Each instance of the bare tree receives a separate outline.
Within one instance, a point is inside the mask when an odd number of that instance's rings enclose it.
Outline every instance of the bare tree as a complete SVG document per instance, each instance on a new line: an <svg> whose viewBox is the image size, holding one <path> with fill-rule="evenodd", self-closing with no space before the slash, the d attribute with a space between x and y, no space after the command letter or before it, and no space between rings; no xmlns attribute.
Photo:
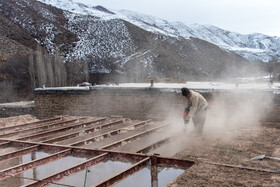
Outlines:
<svg viewBox="0 0 280 187"><path fill-rule="evenodd" d="M36 51L29 57L29 69L30 75L32 82L33 88L38 87L40 87L44 85L49 86L65 86L66 84L67 76L65 66L58 50L54 56L49 54L40 46L38 46Z"/></svg>
<svg viewBox="0 0 280 187"><path fill-rule="evenodd" d="M279 81L280 75L280 67L279 63L280 65L279 58L280 60L279 56L273 56L270 62L271 64L270 72L273 79L273 81Z"/></svg>

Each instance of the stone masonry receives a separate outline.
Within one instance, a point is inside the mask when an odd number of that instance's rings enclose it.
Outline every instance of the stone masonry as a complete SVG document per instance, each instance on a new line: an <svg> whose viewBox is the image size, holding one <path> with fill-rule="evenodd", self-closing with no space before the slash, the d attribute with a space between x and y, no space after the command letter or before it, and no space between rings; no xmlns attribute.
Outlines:
<svg viewBox="0 0 280 187"><path fill-rule="evenodd" d="M145 120L146 119L163 119L172 116L182 118L182 115L184 107L184 99L181 94L180 89L164 90L157 88L148 87L144 88L116 88L112 87L96 88L94 86L87 89L46 89L35 90L35 115L39 118L47 118L59 115L69 115L92 116L102 116L106 117L111 116L121 116L125 118ZM273 93L270 91L254 91L247 90L243 91L211 90L196 90L202 94L207 100L209 104L209 108L215 106L214 102L222 102L226 110L231 108L234 110L235 105L241 105L241 111L242 109L242 103L249 105L256 105L256 107L264 101L266 100L265 104L262 110L271 106L269 99L273 97Z"/></svg>
<svg viewBox="0 0 280 187"><path fill-rule="evenodd" d="M160 119L165 117L172 113L182 113L184 107L181 93L173 92L163 92L155 88L140 88L136 89L124 88L106 88L102 89L78 90L35 90L35 112L37 117L42 118L46 118L58 115L74 115L105 116L110 116L114 115L126 117L132 119ZM176 112L178 110L181 112Z"/></svg>

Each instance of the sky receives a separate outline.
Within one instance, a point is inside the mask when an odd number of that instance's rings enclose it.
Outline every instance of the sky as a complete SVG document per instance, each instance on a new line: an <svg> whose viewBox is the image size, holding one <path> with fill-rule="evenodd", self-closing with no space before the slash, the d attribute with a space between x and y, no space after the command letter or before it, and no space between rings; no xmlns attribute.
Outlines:
<svg viewBox="0 0 280 187"><path fill-rule="evenodd" d="M174 0L170 1L164 0L72 0L94 6L100 5L111 10L119 10L123 9L145 14L168 20L169 21L179 21L188 24L193 24L193 23L213 25L225 30L236 32L243 34L260 33L272 36L280 36L280 0Z"/></svg>

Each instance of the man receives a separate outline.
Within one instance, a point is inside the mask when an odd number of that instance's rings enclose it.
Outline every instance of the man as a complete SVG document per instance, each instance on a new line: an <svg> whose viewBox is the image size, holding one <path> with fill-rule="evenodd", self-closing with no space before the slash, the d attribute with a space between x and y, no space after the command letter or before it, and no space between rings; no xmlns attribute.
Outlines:
<svg viewBox="0 0 280 187"><path fill-rule="evenodd" d="M184 128L186 129L188 123L189 123L190 119L191 117L195 128L195 132L199 135L201 135L202 134L203 128L205 121L206 117L207 109L208 104L206 100L202 95L197 92L190 90L187 88L182 88L181 91L182 91L182 95L186 98L185 100L185 104L186 108L184 109L184 113L183 117L184 121Z"/></svg>

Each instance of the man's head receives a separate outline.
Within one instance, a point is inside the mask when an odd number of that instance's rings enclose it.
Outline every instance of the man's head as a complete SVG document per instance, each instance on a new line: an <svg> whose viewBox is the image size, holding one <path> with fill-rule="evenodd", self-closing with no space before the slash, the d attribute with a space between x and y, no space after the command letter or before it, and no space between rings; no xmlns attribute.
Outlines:
<svg viewBox="0 0 280 187"><path fill-rule="evenodd" d="M189 97L191 93L189 89L184 87L180 90L182 91L182 95L185 97Z"/></svg>

